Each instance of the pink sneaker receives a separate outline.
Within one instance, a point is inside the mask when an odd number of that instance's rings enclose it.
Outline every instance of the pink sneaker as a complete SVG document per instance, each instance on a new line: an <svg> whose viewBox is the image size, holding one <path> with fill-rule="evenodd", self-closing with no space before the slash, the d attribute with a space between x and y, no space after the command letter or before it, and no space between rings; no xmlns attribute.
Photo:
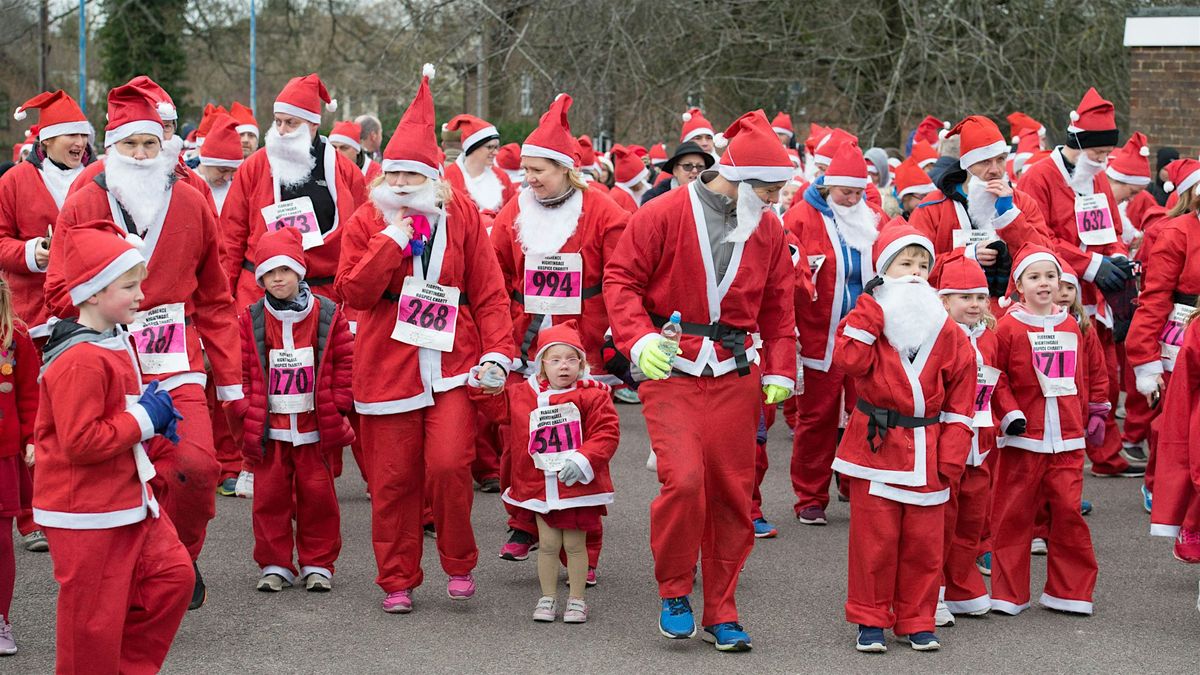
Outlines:
<svg viewBox="0 0 1200 675"><path fill-rule="evenodd" d="M401 614L412 612L413 606L411 595L411 590L402 590L388 593L382 603L383 612Z"/></svg>
<svg viewBox="0 0 1200 675"><path fill-rule="evenodd" d="M502 547L498 556L502 559L512 561L525 561L529 556L530 552L538 548L538 544L530 534L522 531L513 529L509 539Z"/></svg>
<svg viewBox="0 0 1200 675"><path fill-rule="evenodd" d="M453 600L466 600L472 598L477 588L471 574L460 576L450 576L447 585L447 592L449 597Z"/></svg>
<svg viewBox="0 0 1200 675"><path fill-rule="evenodd" d="M1200 563L1200 531L1195 531L1181 528L1175 542L1173 551L1175 558L1183 562L1193 564Z"/></svg>

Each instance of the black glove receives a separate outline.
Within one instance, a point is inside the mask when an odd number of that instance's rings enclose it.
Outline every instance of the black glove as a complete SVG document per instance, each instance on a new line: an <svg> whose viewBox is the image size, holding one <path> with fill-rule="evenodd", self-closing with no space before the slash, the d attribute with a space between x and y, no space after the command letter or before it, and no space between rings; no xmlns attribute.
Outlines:
<svg viewBox="0 0 1200 675"><path fill-rule="evenodd" d="M1127 260L1120 258L1103 257L1095 276L1095 284L1103 291L1109 293L1117 292L1124 288L1130 276L1127 271L1128 267L1124 269L1116 263L1123 261L1127 264Z"/></svg>
<svg viewBox="0 0 1200 675"><path fill-rule="evenodd" d="M983 268L988 283L989 295L998 298L1004 296L1007 290L1012 267L1012 258L1006 243L1001 240L995 240L984 247L997 251L997 258L993 265Z"/></svg>
<svg viewBox="0 0 1200 675"><path fill-rule="evenodd" d="M631 362L617 349L612 335L607 335L601 349L601 354L605 371L610 374L620 378L631 389L636 390L639 383L634 381L631 372Z"/></svg>
<svg viewBox="0 0 1200 675"><path fill-rule="evenodd" d="M1022 418L1017 418L1009 423L1007 427L1004 431L1005 435L1010 436L1016 436L1025 433L1026 429L1026 419Z"/></svg>
<svg viewBox="0 0 1200 675"><path fill-rule="evenodd" d="M867 282L863 289L863 293L869 295L873 295L873 291L884 283L882 276L877 276Z"/></svg>

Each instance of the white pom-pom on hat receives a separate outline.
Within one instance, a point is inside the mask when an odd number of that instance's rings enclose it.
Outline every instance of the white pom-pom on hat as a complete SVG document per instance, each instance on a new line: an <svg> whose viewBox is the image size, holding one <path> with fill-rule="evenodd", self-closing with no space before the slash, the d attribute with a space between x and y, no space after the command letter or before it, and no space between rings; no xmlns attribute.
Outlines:
<svg viewBox="0 0 1200 675"><path fill-rule="evenodd" d="M175 108L170 104L164 101L161 101L156 104L156 109L159 115L162 116L168 115L174 112Z"/></svg>
<svg viewBox="0 0 1200 675"><path fill-rule="evenodd" d="M1163 187L1164 191L1168 193L1172 192L1176 189L1174 183L1168 180L1164 182Z"/></svg>
<svg viewBox="0 0 1200 675"><path fill-rule="evenodd" d="M715 147L720 148L725 148L728 144L728 140L722 132L718 132L714 135L713 140Z"/></svg>
<svg viewBox="0 0 1200 675"><path fill-rule="evenodd" d="M1007 296L1003 296L997 299L998 306L1002 308L1006 308L1011 305L1013 301L1011 297Z"/></svg>
<svg viewBox="0 0 1200 675"><path fill-rule="evenodd" d="M16 121L21 121L27 118L27 112L23 108L19 107L15 109L13 117Z"/></svg>
<svg viewBox="0 0 1200 675"><path fill-rule="evenodd" d="M692 116L693 115L689 112L684 112L681 116L682 121L686 122L691 120Z"/></svg>
<svg viewBox="0 0 1200 675"><path fill-rule="evenodd" d="M1019 143L1020 137L1016 135L1013 135L1011 139L1011 143L1013 144L1017 144Z"/></svg>
<svg viewBox="0 0 1200 675"><path fill-rule="evenodd" d="M1074 110L1073 109L1070 113L1070 118L1072 122L1079 121L1080 117L1078 112Z"/></svg>
<svg viewBox="0 0 1200 675"><path fill-rule="evenodd" d="M335 112L338 108L338 100L333 98L330 102L325 105L326 110L330 112Z"/></svg>
<svg viewBox="0 0 1200 675"><path fill-rule="evenodd" d="M1142 146L1139 150L1139 152L1140 156L1147 157L1149 156L1149 148L1146 146Z"/></svg>
<svg viewBox="0 0 1200 675"><path fill-rule="evenodd" d="M422 76L430 79L434 79L436 71L434 65L430 63L425 63L422 68Z"/></svg>
<svg viewBox="0 0 1200 675"><path fill-rule="evenodd" d="M129 243L137 250L141 252L145 243L143 238L133 232L126 234L125 239Z"/></svg>
<svg viewBox="0 0 1200 675"><path fill-rule="evenodd" d="M441 126L441 132L445 132L449 130L448 123L443 123Z"/></svg>
<svg viewBox="0 0 1200 675"><path fill-rule="evenodd" d="M942 125L944 129L949 130L952 126L950 122L948 121L944 121Z"/></svg>

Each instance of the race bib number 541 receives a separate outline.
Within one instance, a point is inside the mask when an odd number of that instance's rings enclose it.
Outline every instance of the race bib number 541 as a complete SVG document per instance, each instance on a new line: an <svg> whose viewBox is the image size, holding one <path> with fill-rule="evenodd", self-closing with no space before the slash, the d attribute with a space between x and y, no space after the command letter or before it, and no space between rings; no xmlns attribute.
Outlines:
<svg viewBox="0 0 1200 675"><path fill-rule="evenodd" d="M562 468L567 458L582 446L582 432L580 411L573 403L555 405L537 408L530 415L530 439L528 451L536 467L541 470L556 472Z"/></svg>

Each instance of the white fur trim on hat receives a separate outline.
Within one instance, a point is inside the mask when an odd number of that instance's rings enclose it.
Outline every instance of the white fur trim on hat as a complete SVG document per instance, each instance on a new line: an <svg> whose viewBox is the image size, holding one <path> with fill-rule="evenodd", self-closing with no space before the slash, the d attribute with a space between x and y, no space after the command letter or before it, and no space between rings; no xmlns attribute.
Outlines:
<svg viewBox="0 0 1200 675"><path fill-rule="evenodd" d="M521 146L521 156L542 158L549 159L570 168L574 168L575 164L575 158L559 151L543 147L526 143Z"/></svg>
<svg viewBox="0 0 1200 675"><path fill-rule="evenodd" d="M974 149L961 155L959 162L961 168L966 169L973 164L983 161L1002 154L1007 154L1009 150L1009 145L1001 139L991 144Z"/></svg>
<svg viewBox="0 0 1200 675"><path fill-rule="evenodd" d="M794 131L781 127L772 127L774 131L778 134L786 134L790 137L794 136Z"/></svg>
<svg viewBox="0 0 1200 675"><path fill-rule="evenodd" d="M72 287L69 292L72 304L78 306L97 293L103 290L122 275L139 264L144 264L145 260L139 251L135 249L127 249L94 276Z"/></svg>
<svg viewBox="0 0 1200 675"><path fill-rule="evenodd" d="M936 259L933 245L927 237L919 234L907 234L889 243L875 260L875 267L879 274L884 274L889 263L898 253L908 246L915 245L922 247L929 253L931 268Z"/></svg>
<svg viewBox="0 0 1200 675"><path fill-rule="evenodd" d="M164 135L163 125L160 121L152 120L135 120L106 131L104 139L104 147L109 147L124 139L136 134L148 134L153 135L162 140Z"/></svg>
<svg viewBox="0 0 1200 675"><path fill-rule="evenodd" d="M1143 186L1151 184L1149 176L1137 176L1127 175L1117 171L1113 167L1109 166L1106 170L1106 174L1111 178L1119 182L1131 185L1139 185Z"/></svg>
<svg viewBox="0 0 1200 675"><path fill-rule="evenodd" d="M461 144L464 151L474 145L482 139L494 136L498 138L499 134L497 128L490 125L477 131L473 134L462 140Z"/></svg>
<svg viewBox="0 0 1200 675"><path fill-rule="evenodd" d="M975 287L977 288L963 289L948 288L940 289L936 292L939 296L955 294L988 294L990 290L986 287Z"/></svg>
<svg viewBox="0 0 1200 675"><path fill-rule="evenodd" d="M616 182L616 185L631 189L634 186L645 181L649 176L649 170L645 168L633 178L624 182Z"/></svg>
<svg viewBox="0 0 1200 675"><path fill-rule="evenodd" d="M287 103L279 101L275 101L273 105L273 112L290 115L304 120L311 123L320 124L321 120L321 116L319 112L315 112Z"/></svg>
<svg viewBox="0 0 1200 675"><path fill-rule="evenodd" d="M1080 287L1079 281L1076 275L1069 272L1063 271L1060 276L1060 281L1066 282L1071 284L1078 288Z"/></svg>
<svg viewBox="0 0 1200 675"><path fill-rule="evenodd" d="M870 179L866 177L859 177L832 175L827 173L824 177L823 184L829 187L845 187L859 189L865 189Z"/></svg>
<svg viewBox="0 0 1200 675"><path fill-rule="evenodd" d="M1061 276L1062 272L1062 268L1056 256L1047 252L1037 252L1031 254L1025 258L1017 265L1012 269L1012 278L1014 282L1019 279L1021 275L1031 264L1044 261L1053 263L1058 270Z"/></svg>
<svg viewBox="0 0 1200 675"><path fill-rule="evenodd" d="M692 130L682 138L681 143L691 140L699 135L707 135L714 136L714 143L716 135L711 128L705 127L699 127Z"/></svg>
<svg viewBox="0 0 1200 675"><path fill-rule="evenodd" d="M789 181L794 175L794 170L790 163L786 166L731 166L722 161L715 167L723 178L732 182L738 182L751 179L771 183Z"/></svg>
<svg viewBox="0 0 1200 675"><path fill-rule="evenodd" d="M380 164L383 172L408 172L421 174L433 180L439 180L441 176L441 172L440 168L431 166L417 161L409 160L384 159Z"/></svg>
<svg viewBox="0 0 1200 675"><path fill-rule="evenodd" d="M239 135L243 133L252 133L257 137L261 134L257 126L252 124L243 124L236 127L236 131Z"/></svg>
<svg viewBox="0 0 1200 675"><path fill-rule="evenodd" d="M326 139L330 142L339 143L353 147L357 151L361 151L361 144L350 137L340 134L332 134Z"/></svg>
<svg viewBox="0 0 1200 675"><path fill-rule="evenodd" d="M243 159L228 159L208 157L201 152L199 159L200 165L233 168L237 168L241 166L244 161Z"/></svg>
<svg viewBox="0 0 1200 675"><path fill-rule="evenodd" d="M1180 183L1175 186L1175 189L1181 192L1186 191L1194 185L1200 184L1200 170L1198 170L1193 172L1183 179Z"/></svg>
<svg viewBox="0 0 1200 675"><path fill-rule="evenodd" d="M918 194L922 193L927 194L932 192L937 189L935 185L931 183L919 185L912 185L900 191L897 196L901 198L909 194Z"/></svg>
<svg viewBox="0 0 1200 675"><path fill-rule="evenodd" d="M40 128L38 135L39 140L45 140L55 137L64 135L79 134L90 135L92 132L92 128L89 122L85 120L81 121L66 122L55 124Z"/></svg>
<svg viewBox="0 0 1200 675"><path fill-rule="evenodd" d="M261 280L264 275L274 269L281 267L287 267L298 274L303 279L306 274L306 268L303 263L287 255L276 255L257 265L254 271L256 283L261 287L265 287Z"/></svg>

